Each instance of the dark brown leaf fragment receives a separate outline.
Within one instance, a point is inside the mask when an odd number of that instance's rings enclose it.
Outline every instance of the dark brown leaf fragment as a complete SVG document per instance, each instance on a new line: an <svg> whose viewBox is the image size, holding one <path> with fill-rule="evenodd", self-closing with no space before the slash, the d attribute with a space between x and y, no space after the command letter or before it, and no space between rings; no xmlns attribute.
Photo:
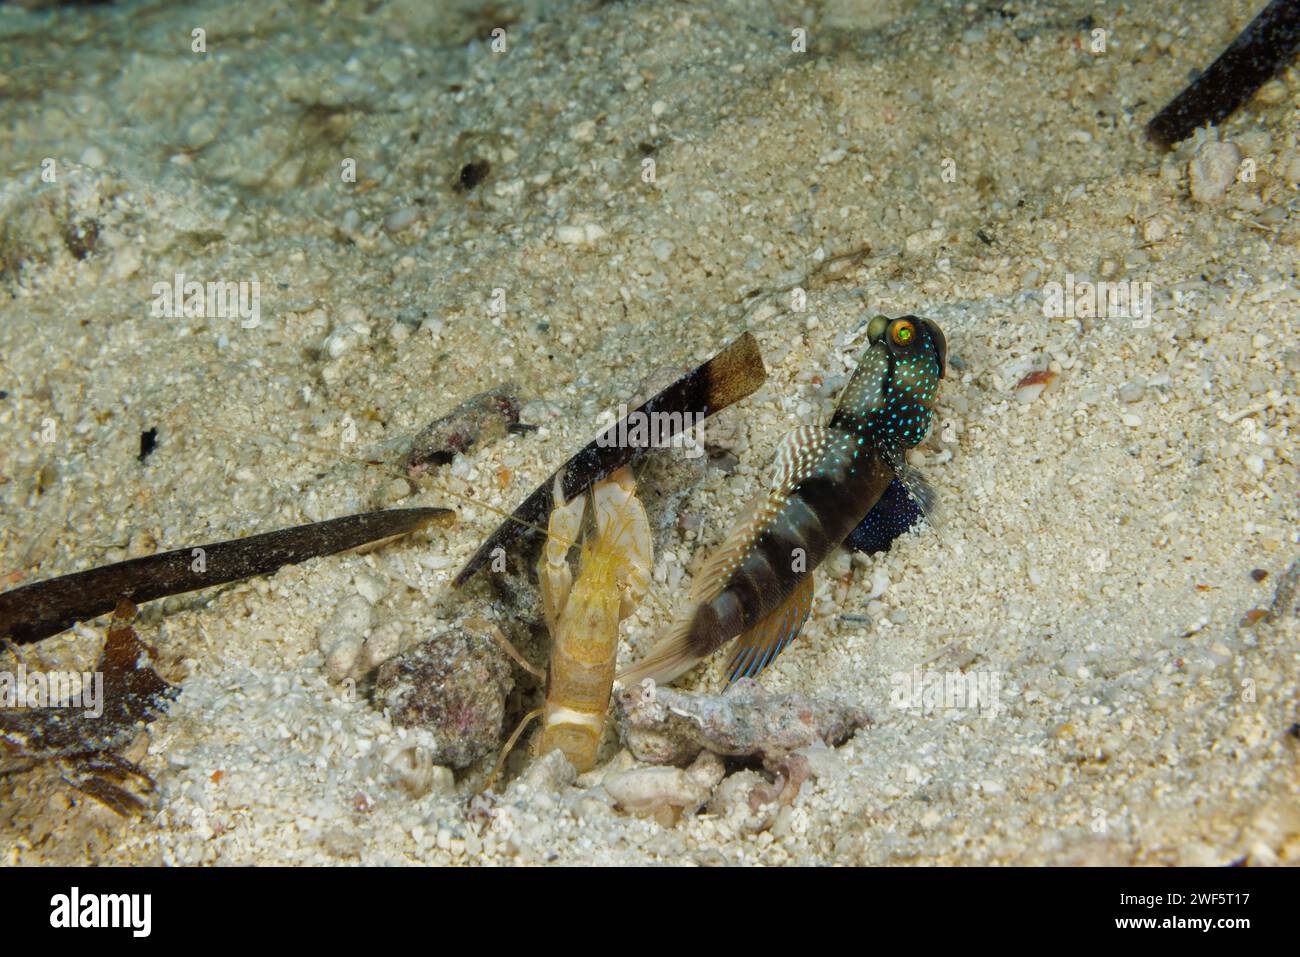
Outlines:
<svg viewBox="0 0 1300 957"><path fill-rule="evenodd" d="M709 360L662 390L602 433L605 438L627 433L629 419L639 420L664 413L690 413L698 421L751 394L765 381L766 372L756 339L747 331ZM611 439L605 445L600 436L589 443L542 483L488 538L456 577L454 584L459 588L486 563L498 547L503 548L523 536L537 534L533 529L545 526L552 508L556 478L560 476L564 495L567 501L646 451L642 446L622 445ZM668 437L682 430L680 419Z"/></svg>
<svg viewBox="0 0 1300 957"><path fill-rule="evenodd" d="M451 516L451 510L439 508L412 508L369 512L221 542L183 548L104 566L26 585L0 594L0 635L20 644L34 642L113 610L122 598L138 603L274 572L282 566L375 543L412 532L434 520Z"/></svg>
<svg viewBox="0 0 1300 957"><path fill-rule="evenodd" d="M1273 0L1203 73L1158 113L1147 125L1147 134L1155 143L1168 148L1184 139L1200 126L1221 123L1264 83L1291 62L1300 46L1300 4L1293 0Z"/></svg>

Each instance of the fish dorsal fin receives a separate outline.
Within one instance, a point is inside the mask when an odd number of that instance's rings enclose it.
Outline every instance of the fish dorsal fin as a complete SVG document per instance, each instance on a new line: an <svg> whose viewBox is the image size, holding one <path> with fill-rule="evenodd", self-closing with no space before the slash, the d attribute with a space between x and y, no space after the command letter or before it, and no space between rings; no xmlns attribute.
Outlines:
<svg viewBox="0 0 1300 957"><path fill-rule="evenodd" d="M778 446L767 488L755 499L702 567L691 588L689 599L690 609L719 595L725 587L733 571L762 531L778 514L792 491L816 471L827 448L842 437L838 431L816 426L800 426L785 435Z"/></svg>
<svg viewBox="0 0 1300 957"><path fill-rule="evenodd" d="M659 683L667 683L688 670L716 648L703 652L691 642L691 624L700 607L720 595L730 581L732 574L765 527L778 515L790 493L819 468L824 453L833 442L848 441L844 433L818 426L800 426L787 434L780 443L767 487L750 506L711 555L694 580L684 612L676 618L669 629L632 668L617 677L631 686L648 677Z"/></svg>
<svg viewBox="0 0 1300 957"><path fill-rule="evenodd" d="M802 425L788 432L778 444L769 481L769 489L786 496L802 482L816 472L826 452L834 443L848 440L846 434L841 431L820 426Z"/></svg>
<svg viewBox="0 0 1300 957"><path fill-rule="evenodd" d="M742 677L757 677L799 633L811 613L814 584L813 574L809 574L802 579L788 598L763 620L740 636L735 643L726 668L728 686Z"/></svg>

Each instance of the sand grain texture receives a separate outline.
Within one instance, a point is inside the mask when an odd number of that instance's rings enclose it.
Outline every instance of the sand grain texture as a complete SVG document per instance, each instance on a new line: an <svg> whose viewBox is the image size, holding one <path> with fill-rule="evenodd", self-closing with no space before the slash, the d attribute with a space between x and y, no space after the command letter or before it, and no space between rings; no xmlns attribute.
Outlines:
<svg viewBox="0 0 1300 957"><path fill-rule="evenodd" d="M145 609L140 636L188 665L180 697L137 748L162 797L158 814L128 822L69 796L42 770L0 778L0 862L219 863L1274 863L1300 860L1297 617L1258 618L1299 553L1297 257L1300 81L1291 69L1215 133L1254 165L1212 204L1191 199L1187 171L1206 134L1163 156L1143 140L1142 125L1251 18L1257 2L1016 3L1014 16L962 3L677 4L508 4L507 51L493 54L474 3L433 14L418 2L298 4L232 2L178 8L133 4L32 14L0 5L0 154L6 174L0 192L0 570L11 584L122 558L386 506L453 506L457 525L365 556L337 556ZM518 778L482 826L465 815L466 786L431 771L413 788L411 747L434 746L326 677L315 633L341 601L360 592L408 650L457 615L450 579L499 518L437 491L438 482L506 510L588 439L655 368L696 364L747 328L760 340L770 377L728 423L735 470L709 470L656 566L654 594L633 617L623 663L647 645L689 586L689 567L758 488L781 434L829 415L868 316L922 312L945 328L952 360L932 437L909 458L938 491L944 526L903 538L887 556L831 559L804 634L762 678L766 688L856 700L873 719L760 831L727 812L688 816L673 827L617 813L596 778ZM541 428L475 447L418 484L364 462L396 461L417 430L470 396L509 381L519 385L522 419ZM151 315L152 287L181 273L198 280L260 281L260 321ZM1071 278L1151 283L1155 320L1043 316L1046 285ZM896 707L901 681L918 669L998 678L998 710ZM93 662L103 633L86 625L32 648L27 667ZM1105 53L1090 52L1084 19L1108 31ZM159 444L141 463L139 434L153 427ZM208 53L189 51L194 24L206 27ZM686 684L716 691L714 664ZM808 52L791 52L791 29L808 29Z"/></svg>

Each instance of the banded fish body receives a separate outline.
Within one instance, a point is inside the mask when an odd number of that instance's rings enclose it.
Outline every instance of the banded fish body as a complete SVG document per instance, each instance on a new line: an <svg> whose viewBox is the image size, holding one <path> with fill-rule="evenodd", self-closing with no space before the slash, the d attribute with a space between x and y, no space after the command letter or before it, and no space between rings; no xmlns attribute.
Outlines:
<svg viewBox="0 0 1300 957"><path fill-rule="evenodd" d="M868 326L868 344L828 426L798 426L781 441L767 487L706 563L691 589L687 609L642 660L618 678L630 685L647 678L667 684L739 635L727 669L730 681L762 671L799 631L810 612L814 569L859 526L896 481L914 482L903 463L903 452L919 443L928 431L939 384L946 367L946 340L935 322L912 315L894 319L877 315ZM890 496L882 507L913 506L906 496ZM888 516L880 515L882 528L894 524ZM928 501L928 494L918 491L915 501Z"/></svg>

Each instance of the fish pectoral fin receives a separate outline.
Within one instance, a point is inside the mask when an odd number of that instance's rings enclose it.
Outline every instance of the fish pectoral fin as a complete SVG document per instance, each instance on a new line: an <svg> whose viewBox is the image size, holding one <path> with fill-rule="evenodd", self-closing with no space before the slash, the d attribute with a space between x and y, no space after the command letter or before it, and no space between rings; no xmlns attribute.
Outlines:
<svg viewBox="0 0 1300 957"><path fill-rule="evenodd" d="M808 574L802 579L788 598L764 619L737 639L726 668L729 686L741 677L757 677L799 633L811 612L814 587L813 574Z"/></svg>
<svg viewBox="0 0 1300 957"><path fill-rule="evenodd" d="M853 551L875 553L889 550L895 540L923 521L937 529L937 496L929 484L910 466L904 466L905 472L891 482L874 506L845 540L844 546Z"/></svg>
<svg viewBox="0 0 1300 957"><path fill-rule="evenodd" d="M904 463L898 473L898 480L903 486L908 496L915 504L921 518L933 527L939 525L940 511L938 495L918 469Z"/></svg>

